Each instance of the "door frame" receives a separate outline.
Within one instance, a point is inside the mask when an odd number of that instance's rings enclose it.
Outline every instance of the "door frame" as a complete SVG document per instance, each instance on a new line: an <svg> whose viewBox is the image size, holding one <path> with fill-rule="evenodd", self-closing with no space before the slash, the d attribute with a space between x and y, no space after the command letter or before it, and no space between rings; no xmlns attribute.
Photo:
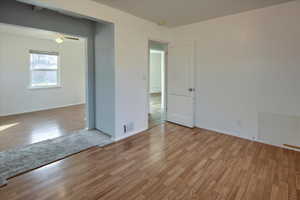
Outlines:
<svg viewBox="0 0 300 200"><path fill-rule="evenodd" d="M88 38L84 37L82 37L84 41L84 52L85 62L84 71L85 69L84 77L85 85L84 89L85 95L85 116L86 120L85 125L85 129L90 130L94 129L95 127L91 124L95 124L95 116L92 116L91 118L90 113L94 112L91 110L95 108L90 102L92 97L93 101L95 98L95 94L91 95L89 90L91 83L90 84L91 79L90 68L89 70L88 59L89 54L88 51L89 47L90 49L88 42ZM95 88L95 83L93 83L93 88ZM95 65L94 68L95 70Z"/></svg>
<svg viewBox="0 0 300 200"><path fill-rule="evenodd" d="M164 41L155 39L148 38L147 43L147 55L148 63L146 76L147 88L147 92L146 96L147 96L146 108L146 112L145 117L147 125L147 129L149 129L149 122L150 104L150 52L151 50L150 45L151 41L154 42L156 42L162 44L166 46L166 50L164 52L164 95L163 93L164 97L164 121L166 121L167 111L167 82L168 56L168 49L170 44L168 41Z"/></svg>

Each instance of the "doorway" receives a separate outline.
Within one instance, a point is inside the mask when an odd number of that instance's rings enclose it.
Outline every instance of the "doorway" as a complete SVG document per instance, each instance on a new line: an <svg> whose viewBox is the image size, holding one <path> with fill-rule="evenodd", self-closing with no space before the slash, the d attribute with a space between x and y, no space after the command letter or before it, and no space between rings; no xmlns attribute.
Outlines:
<svg viewBox="0 0 300 200"><path fill-rule="evenodd" d="M150 40L149 43L149 78L148 76L149 84L148 90L149 102L148 123L150 128L154 127L165 122L166 116L166 77L167 45L168 44Z"/></svg>

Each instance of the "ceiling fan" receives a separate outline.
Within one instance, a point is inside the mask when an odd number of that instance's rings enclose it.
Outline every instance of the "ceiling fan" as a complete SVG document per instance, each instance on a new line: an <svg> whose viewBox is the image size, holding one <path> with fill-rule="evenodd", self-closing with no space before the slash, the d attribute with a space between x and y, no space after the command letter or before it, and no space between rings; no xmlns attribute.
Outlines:
<svg viewBox="0 0 300 200"><path fill-rule="evenodd" d="M59 35L57 36L59 37L55 38L55 42L59 44L63 43L65 41L63 40L69 39L67 40L72 40L79 41L79 38L68 36L63 35Z"/></svg>
<svg viewBox="0 0 300 200"><path fill-rule="evenodd" d="M64 36L65 39L73 40L77 40L78 42L79 38L67 36Z"/></svg>

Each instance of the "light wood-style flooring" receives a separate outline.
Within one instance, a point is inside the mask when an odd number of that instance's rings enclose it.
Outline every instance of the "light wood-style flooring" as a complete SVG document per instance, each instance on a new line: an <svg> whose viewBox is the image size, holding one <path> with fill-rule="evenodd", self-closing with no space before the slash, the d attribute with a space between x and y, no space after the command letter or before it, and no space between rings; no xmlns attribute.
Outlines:
<svg viewBox="0 0 300 200"><path fill-rule="evenodd" d="M17 147L26 145L66 135L73 131L83 129L85 128L85 105L77 105L73 106L48 110L29 113L4 117L0 117L0 151L2 151Z"/></svg>
<svg viewBox="0 0 300 200"><path fill-rule="evenodd" d="M150 94L150 105L149 122L149 127L151 128L158 125L163 123L164 121L164 112L162 108L162 100L161 93L152 93L154 94Z"/></svg>
<svg viewBox="0 0 300 200"><path fill-rule="evenodd" d="M120 142L101 148L96 147L41 168L11 179L6 187L0 188L0 200L100 200L104 199L111 200L158 200L162 199L177 200L181 199L188 200L198 199L203 200L295 200L300 199L300 153L272 146L246 140L201 129L191 129L172 124L166 123Z"/></svg>

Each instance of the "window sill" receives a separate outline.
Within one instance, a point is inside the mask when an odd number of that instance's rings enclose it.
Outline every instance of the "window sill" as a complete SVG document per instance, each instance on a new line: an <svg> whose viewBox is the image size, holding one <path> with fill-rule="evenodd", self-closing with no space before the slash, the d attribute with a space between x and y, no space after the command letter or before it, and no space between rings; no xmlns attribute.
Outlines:
<svg viewBox="0 0 300 200"><path fill-rule="evenodd" d="M35 90L50 89L58 89L63 87L61 86L57 85L59 86L33 86L35 87L29 86L28 89L31 90Z"/></svg>

